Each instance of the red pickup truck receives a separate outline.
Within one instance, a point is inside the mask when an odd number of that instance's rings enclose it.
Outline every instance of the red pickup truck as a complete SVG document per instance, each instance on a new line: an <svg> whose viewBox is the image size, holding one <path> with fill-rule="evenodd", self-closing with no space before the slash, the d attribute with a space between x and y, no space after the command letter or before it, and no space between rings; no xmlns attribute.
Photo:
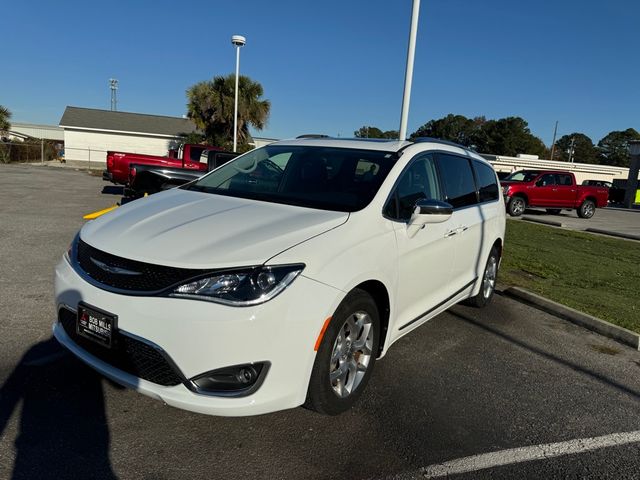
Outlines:
<svg viewBox="0 0 640 480"><path fill-rule="evenodd" d="M602 187L577 185L574 174L566 171L536 170L521 170L513 173L501 181L507 212L512 216L520 216L527 207L545 207L548 213L556 214L565 209L576 209L579 217L584 218L590 218L594 215L596 208L601 208L607 206L608 190Z"/></svg>
<svg viewBox="0 0 640 480"><path fill-rule="evenodd" d="M170 167L174 167L206 172L208 168L207 163L208 159L206 154L211 150L218 151L223 151L220 148L211 146L191 144L185 144L180 149L177 156L160 156L121 152L107 151L107 168L103 173L103 179L118 184L127 185L129 181L130 169L130 164L159 166Z"/></svg>

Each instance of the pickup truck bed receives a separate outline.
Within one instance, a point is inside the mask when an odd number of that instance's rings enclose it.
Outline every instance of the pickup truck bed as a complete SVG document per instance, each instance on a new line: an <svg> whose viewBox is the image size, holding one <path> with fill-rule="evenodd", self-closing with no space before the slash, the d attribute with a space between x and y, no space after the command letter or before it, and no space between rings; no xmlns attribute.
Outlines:
<svg viewBox="0 0 640 480"><path fill-rule="evenodd" d="M206 170L197 170L186 168L130 163L129 177L125 191L125 197L138 197L145 194L150 194L187 183L201 177L210 171L222 165L237 156L236 153L220 151L210 150L207 156Z"/></svg>

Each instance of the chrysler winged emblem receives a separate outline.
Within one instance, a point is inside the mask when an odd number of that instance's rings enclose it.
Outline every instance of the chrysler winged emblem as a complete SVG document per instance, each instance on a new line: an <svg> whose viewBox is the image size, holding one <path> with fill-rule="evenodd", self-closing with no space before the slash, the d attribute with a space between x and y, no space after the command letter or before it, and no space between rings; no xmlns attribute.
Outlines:
<svg viewBox="0 0 640 480"><path fill-rule="evenodd" d="M103 270L110 273L124 275L141 275L142 272L133 271L122 268L115 266L109 265L94 258L90 256L90 260L97 266Z"/></svg>

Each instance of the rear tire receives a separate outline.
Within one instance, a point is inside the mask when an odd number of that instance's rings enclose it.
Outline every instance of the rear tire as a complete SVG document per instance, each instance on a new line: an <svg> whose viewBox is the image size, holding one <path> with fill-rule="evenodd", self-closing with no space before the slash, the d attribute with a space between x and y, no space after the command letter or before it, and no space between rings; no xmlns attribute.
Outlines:
<svg viewBox="0 0 640 480"><path fill-rule="evenodd" d="M363 290L355 289L339 305L328 326L318 350L310 379L305 407L326 415L337 415L351 408L362 393L372 373L378 351L380 328L379 313L375 302L371 296Z"/></svg>
<svg viewBox="0 0 640 480"><path fill-rule="evenodd" d="M484 307L490 303L495 291L496 281L497 283L498 268L500 260L500 256L498 248L494 246L489 255L483 274L481 288L477 295L469 298L465 303L471 306L478 308Z"/></svg>
<svg viewBox="0 0 640 480"><path fill-rule="evenodd" d="M588 219L592 217L595 213L596 207L595 203L591 200L585 200L577 210L578 216L581 218Z"/></svg>
<svg viewBox="0 0 640 480"><path fill-rule="evenodd" d="M513 196L509 201L507 205L507 211L510 216L516 217L521 215L525 212L526 204L524 198L517 196Z"/></svg>
<svg viewBox="0 0 640 480"><path fill-rule="evenodd" d="M562 209L546 209L546 212L549 214L556 215L560 214L561 210Z"/></svg>

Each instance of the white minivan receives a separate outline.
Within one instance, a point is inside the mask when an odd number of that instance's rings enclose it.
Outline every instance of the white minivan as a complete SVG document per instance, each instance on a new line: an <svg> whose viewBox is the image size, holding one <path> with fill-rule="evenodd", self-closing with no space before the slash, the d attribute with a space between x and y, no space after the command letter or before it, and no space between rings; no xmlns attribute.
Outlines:
<svg viewBox="0 0 640 480"><path fill-rule="evenodd" d="M396 340L463 299L482 307L492 299L504 241L505 210L496 173L482 157L460 146L438 140L384 141L308 138L274 143L248 152L187 185L132 202L84 225L55 271L55 290L58 318L54 326L55 337L72 352L108 378L179 408L213 415L254 415L305 405L325 414L337 414L349 408L364 390L375 364Z"/></svg>

